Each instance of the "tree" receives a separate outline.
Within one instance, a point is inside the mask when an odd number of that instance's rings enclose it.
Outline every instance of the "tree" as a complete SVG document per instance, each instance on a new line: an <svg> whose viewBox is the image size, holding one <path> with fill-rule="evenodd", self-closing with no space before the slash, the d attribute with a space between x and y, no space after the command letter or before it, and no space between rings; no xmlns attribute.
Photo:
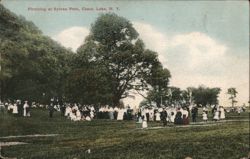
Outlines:
<svg viewBox="0 0 250 159"><path fill-rule="evenodd" d="M199 86L198 88L191 87L189 88L192 92L192 96L194 100L194 103L198 105L202 105L202 106L218 104L218 96L221 90L220 88L214 87L216 88L211 88L203 86Z"/></svg>
<svg viewBox="0 0 250 159"><path fill-rule="evenodd" d="M235 100L235 99L238 92L237 93L236 88L230 87L232 88L228 88L227 93L228 94L230 95L229 100L231 100L232 106L233 108L234 106L234 104L238 102Z"/></svg>
<svg viewBox="0 0 250 159"><path fill-rule="evenodd" d="M67 59L69 59L71 52L60 45L48 37L43 35L42 33L33 23L26 20L22 17L17 16L6 9L0 4L0 47L1 57L0 61L1 65L1 71L0 75L1 85L1 100L11 99L32 100L40 102L42 96L46 97L47 99L54 96L63 96L64 92L63 86L64 78L67 74L70 68L68 66Z"/></svg>
<svg viewBox="0 0 250 159"><path fill-rule="evenodd" d="M142 40L138 39L138 35L137 31L133 28L132 24L126 19L115 14L107 13L109 14L103 14L97 18L97 20L92 24L91 28L91 32L87 39L85 40L85 44L78 49L78 52L89 52L92 54L88 56L88 61L92 61L98 63L99 67L104 67L107 72L106 76L102 78L107 78L109 83L109 87L111 88L112 100L112 105L118 105L120 100L121 99L126 98L129 94L129 90L135 89L136 90L143 90L147 88L147 83L144 77L150 73L153 66L159 63L157 56L157 53L150 50L145 49L144 45Z"/></svg>
<svg viewBox="0 0 250 159"><path fill-rule="evenodd" d="M169 78L171 77L170 72L168 69L164 68L163 67L161 63L155 63L152 68L149 74L147 74L144 78L149 85L149 90L147 94L147 97L145 97L148 101L149 103L154 102L156 103L157 107L160 107L163 103L164 105L166 104L168 89Z"/></svg>

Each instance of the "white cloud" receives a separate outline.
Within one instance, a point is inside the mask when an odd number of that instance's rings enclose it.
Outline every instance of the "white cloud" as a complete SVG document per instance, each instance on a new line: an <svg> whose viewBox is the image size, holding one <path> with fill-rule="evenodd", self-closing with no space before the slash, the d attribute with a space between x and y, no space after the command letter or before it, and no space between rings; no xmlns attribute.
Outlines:
<svg viewBox="0 0 250 159"><path fill-rule="evenodd" d="M227 49L228 48L224 45L223 45L211 38L207 35L203 33L197 32L191 32L191 33L175 35L171 40L170 44L170 48L176 48L180 46L187 48L185 51L189 58L187 59L188 61L188 65L190 69L194 69L198 67L206 66L210 65L211 67L211 61L214 65L215 60L223 58Z"/></svg>
<svg viewBox="0 0 250 159"><path fill-rule="evenodd" d="M234 56L238 52L233 52L233 49L204 33L198 32L191 32L182 34L178 34L169 36L161 32L152 25L140 22L133 22L133 25L138 32L141 38L144 42L147 48L152 50L158 52L160 61L169 69L172 75L171 82L170 84L184 89L189 86L193 86L197 87L198 85L203 84L209 87L221 87L222 89L219 100L222 105L228 105L229 103L228 97L226 94L227 88L235 86L239 93L238 98L239 104L246 103L249 97L249 80L248 76L249 70L248 66L249 62L248 58L245 58ZM66 47L70 47L75 51L83 43L85 38L89 33L89 28L73 26L62 31L57 35L52 38ZM128 103L132 106L138 106L142 98L138 94L135 99L128 98L124 100L126 104Z"/></svg>
<svg viewBox="0 0 250 159"><path fill-rule="evenodd" d="M63 45L64 46L68 48L72 48L73 51L77 51L75 50L82 44L83 44L85 37L88 36L90 30L84 27L73 26L73 27L68 28L60 32L60 33L53 37L53 39L57 41Z"/></svg>
<svg viewBox="0 0 250 159"><path fill-rule="evenodd" d="M166 63L166 58L163 57L163 55L165 52L167 47L168 41L167 37L163 34L157 30L152 26L149 24L138 22L133 22L133 25L134 27L138 32L140 36L140 37L144 42L146 46L146 48L150 49L159 53L159 58L162 63Z"/></svg>
<svg viewBox="0 0 250 159"><path fill-rule="evenodd" d="M169 69L172 75L171 83L170 84L184 89L189 86L194 86L196 87L203 84L209 87L220 87L222 90L219 99L221 105L229 105L228 97L226 94L227 88L235 86L239 93L238 98L240 104L247 103L249 96L248 87L249 89L249 79L248 75L249 69L248 65L249 61L247 57L246 59L236 56L238 52L233 52L233 49L204 33L198 32L192 32L174 35L170 36L160 32L159 30L152 25L140 22L132 22L135 28L144 42L147 48L148 48L159 53L159 58L163 65ZM138 96L132 103L138 105L141 98ZM131 101L132 99L127 100Z"/></svg>

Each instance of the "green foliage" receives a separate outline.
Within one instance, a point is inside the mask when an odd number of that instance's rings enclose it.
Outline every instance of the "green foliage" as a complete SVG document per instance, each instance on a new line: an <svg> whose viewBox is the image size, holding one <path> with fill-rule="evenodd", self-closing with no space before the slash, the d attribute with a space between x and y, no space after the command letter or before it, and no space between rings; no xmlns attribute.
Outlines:
<svg viewBox="0 0 250 159"><path fill-rule="evenodd" d="M85 43L77 49L77 54L73 54L49 38L50 37L43 36L41 32L32 22L26 21L24 17L19 17L9 11L0 4L0 30L1 72L0 76L1 84L1 97L5 99L9 98L14 99L18 98L27 100L34 100L39 102L48 100L49 98L57 96L72 102L79 102L85 104L104 104L119 105L120 99L127 97L131 89L142 90L147 89L149 83L154 88L159 84L161 90L167 86L170 75L168 69L163 69L157 57L157 53L144 48L143 42L138 38L138 34L130 22L126 19L113 14L103 14L92 24L90 35L85 39Z"/></svg>
<svg viewBox="0 0 250 159"><path fill-rule="evenodd" d="M170 72L170 71L162 66L159 62L152 65L152 67L149 74L145 75L144 78L146 81L150 86L146 99L147 99L149 103L154 102L155 102L158 107L162 104L166 105L167 96L168 92L168 88L169 78L171 77Z"/></svg>
<svg viewBox="0 0 250 159"><path fill-rule="evenodd" d="M129 21L122 17L120 17L114 14L109 13L107 14L103 14L92 24L91 28L91 32L87 39L85 40L85 44L78 49L77 53L80 59L82 59L81 62L77 63L77 68L81 69L82 71L88 69L85 65L95 65L96 69L101 70L101 74L99 79L96 79L96 81L100 81L101 85L97 89L105 90L107 94L107 99L112 102L112 105L118 105L120 100L129 96L129 91L133 89L138 90L143 90L147 88L149 80L147 80L148 76L152 73L152 70L155 65L160 65L157 57L157 53L149 50L145 50L142 40L138 39L137 40L138 34ZM81 83L84 85L89 82L87 81ZM78 82L83 81L84 80L79 78ZM95 77L94 75L91 77Z"/></svg>
<svg viewBox="0 0 250 159"><path fill-rule="evenodd" d="M0 79L1 81L1 96L2 100L8 98L15 99L20 98L18 99L34 100L40 102L42 93L45 93L47 99L55 96L62 96L63 92L63 80L69 70L67 61L70 57L70 52L48 37L42 35L41 31L31 22L27 21L22 17L18 17L0 5L0 35L1 69Z"/></svg>
<svg viewBox="0 0 250 159"><path fill-rule="evenodd" d="M218 96L221 90L220 88L211 88L203 86L199 86L198 88L189 88L192 92L192 94L195 104L204 106L209 105L213 105L218 104Z"/></svg>

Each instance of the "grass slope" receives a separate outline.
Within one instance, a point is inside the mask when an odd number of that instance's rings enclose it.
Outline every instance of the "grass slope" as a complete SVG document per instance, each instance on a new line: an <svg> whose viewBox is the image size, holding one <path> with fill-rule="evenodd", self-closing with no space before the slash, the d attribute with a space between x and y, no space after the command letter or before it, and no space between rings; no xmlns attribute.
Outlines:
<svg viewBox="0 0 250 159"><path fill-rule="evenodd" d="M5 114L0 116L0 136L38 134L60 134L59 136L51 137L45 137L0 139L0 142L7 141L17 141L29 143L30 144L5 147L2 148L2 156L23 158L44 159L102 158L130 159L131 158L137 159L138 158L150 159L154 158L175 159L182 159L189 155L194 159L237 159L246 156L249 150L249 122L244 121L220 123L214 125L198 127L169 127L161 129L146 130L140 129L135 129L138 127L134 121L118 121L96 120L89 122L72 122L64 118L60 117L59 113L55 114L54 118L48 119L48 112L43 110L32 110L32 118L15 117ZM227 114L228 119L248 119L249 113L244 113L239 116L236 114ZM160 123L149 123L149 126L160 126ZM85 153L87 149L91 149L91 153Z"/></svg>

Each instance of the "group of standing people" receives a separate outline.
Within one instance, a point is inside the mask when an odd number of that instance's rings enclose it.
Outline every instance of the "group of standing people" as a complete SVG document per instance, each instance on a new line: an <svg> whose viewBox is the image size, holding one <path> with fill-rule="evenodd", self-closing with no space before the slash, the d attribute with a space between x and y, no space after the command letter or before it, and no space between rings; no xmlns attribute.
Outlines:
<svg viewBox="0 0 250 159"><path fill-rule="evenodd" d="M156 122L162 121L164 126L168 125L167 124L167 123L171 123L179 125L185 125L189 124L189 118L192 118L192 122L197 122L197 120L199 113L197 105L191 106L193 105L189 106L181 107L176 107L170 106L172 107L154 108L141 108L138 113L137 118L138 123L142 123L142 127L145 128L147 127L147 122L152 121L158 121ZM213 117L212 118L213 121L216 121L225 119L226 115L225 114L225 109L221 106L220 106L214 105L216 106L212 106L212 110L211 112ZM208 120L208 114L209 112L207 107L203 107L202 110L202 120L205 122L209 121Z"/></svg>
<svg viewBox="0 0 250 159"><path fill-rule="evenodd" d="M159 108L141 108L138 113L137 116L138 123L142 123L142 127L145 128L147 127L147 122L151 121L162 122L164 127L165 125L166 127L167 123L181 124L189 124L189 118L190 114L187 107L181 108L183 107L161 107Z"/></svg>
<svg viewBox="0 0 250 159"><path fill-rule="evenodd" d="M3 104L0 100L0 108L3 113L6 108L9 114L13 114L15 116L19 116L30 117L31 115L31 106L28 102L28 101L21 102L21 100L15 100L14 102L4 103Z"/></svg>
<svg viewBox="0 0 250 159"><path fill-rule="evenodd" d="M98 108L93 105L85 105L77 104L61 103L57 101L57 103L52 101L50 105L45 107L49 110L49 117L53 118L53 114L56 110L61 112L61 116L65 116L71 120L76 121L85 120L90 121L95 118L96 119L124 120L137 120L138 123L143 123L143 127L147 127L147 122L151 121L162 122L164 127L168 124L166 123L182 124L186 125L189 124L189 118L192 118L192 122L196 122L198 115L198 107L192 105L183 107L177 106L162 107L158 108L142 107L136 112L132 109L131 109L129 105L124 108L113 107L106 105L107 106L102 106ZM2 113L4 109L7 109L9 114L15 114L13 115L18 116L31 117L31 108L36 107L35 103L30 103L27 101L21 102L21 100L15 100L14 102L4 103L0 102L0 110ZM225 109L221 106L215 105L211 106L212 110L211 112L213 117L212 118L213 121L216 121L225 119ZM206 123L208 120L208 114L209 112L207 107L203 107L202 112L202 120Z"/></svg>
<svg viewBox="0 0 250 159"><path fill-rule="evenodd" d="M225 109L221 106L215 106L212 108L213 120L216 121L225 119Z"/></svg>

